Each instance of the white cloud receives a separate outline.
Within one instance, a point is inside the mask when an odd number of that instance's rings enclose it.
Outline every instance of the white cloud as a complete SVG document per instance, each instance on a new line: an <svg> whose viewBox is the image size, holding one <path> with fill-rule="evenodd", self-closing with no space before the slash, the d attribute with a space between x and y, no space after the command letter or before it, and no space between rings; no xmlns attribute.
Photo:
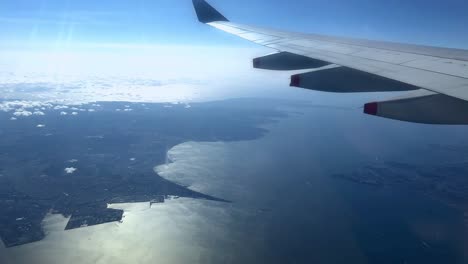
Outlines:
<svg viewBox="0 0 468 264"><path fill-rule="evenodd" d="M35 127L39 128L43 128L46 126L43 124L39 124Z"/></svg>
<svg viewBox="0 0 468 264"><path fill-rule="evenodd" d="M17 110L12 114L18 117L22 116L27 117L32 115L33 113L24 109L19 109Z"/></svg>
<svg viewBox="0 0 468 264"><path fill-rule="evenodd" d="M70 167L69 168L65 168L64 171L68 174L73 174L77 169L78 168Z"/></svg>
<svg viewBox="0 0 468 264"><path fill-rule="evenodd" d="M68 160L68 162L73 163L75 163L79 161L76 159L70 159L72 160Z"/></svg>
<svg viewBox="0 0 468 264"><path fill-rule="evenodd" d="M133 109L127 108L123 110L126 112L130 112L134 110Z"/></svg>
<svg viewBox="0 0 468 264"><path fill-rule="evenodd" d="M254 57L267 53L268 49L260 48L205 47L188 45L176 46L156 46L132 44L76 43L68 47L40 47L36 49L26 49L8 50L0 55L1 67L5 69L5 73L0 72L0 85L3 98L24 98L52 102L76 107L76 103L93 103L96 110L100 104L94 102L105 101L146 102L203 101L262 94L268 88L252 89L252 85L272 88L284 87L290 74L274 74L255 71L245 65ZM35 84L41 85L33 91L24 88L26 82L28 87L35 88Z"/></svg>
<svg viewBox="0 0 468 264"><path fill-rule="evenodd" d="M95 112L95 109L88 109L88 112Z"/></svg>
<svg viewBox="0 0 468 264"><path fill-rule="evenodd" d="M61 114L59 115L64 115L62 116L68 115L68 113L63 111L59 113Z"/></svg>
<svg viewBox="0 0 468 264"><path fill-rule="evenodd" d="M12 109L5 104L0 104L0 111L7 112L11 111Z"/></svg>
<svg viewBox="0 0 468 264"><path fill-rule="evenodd" d="M22 101L16 100L14 101L5 101L0 103L0 111L8 112L13 111L19 110L34 109L38 109L40 108L44 110L51 107L52 106L51 104L47 102L35 101Z"/></svg>
<svg viewBox="0 0 468 264"><path fill-rule="evenodd" d="M35 111L34 110L33 115L42 116L46 115L45 114L44 112L40 111Z"/></svg>
<svg viewBox="0 0 468 264"><path fill-rule="evenodd" d="M10 120L17 120L17 118L15 117L11 117Z"/></svg>
<svg viewBox="0 0 468 264"><path fill-rule="evenodd" d="M55 110L68 109L69 107L65 105L58 105L54 107Z"/></svg>
<svg viewBox="0 0 468 264"><path fill-rule="evenodd" d="M78 115L78 112L72 112L71 115L75 115L74 116Z"/></svg>

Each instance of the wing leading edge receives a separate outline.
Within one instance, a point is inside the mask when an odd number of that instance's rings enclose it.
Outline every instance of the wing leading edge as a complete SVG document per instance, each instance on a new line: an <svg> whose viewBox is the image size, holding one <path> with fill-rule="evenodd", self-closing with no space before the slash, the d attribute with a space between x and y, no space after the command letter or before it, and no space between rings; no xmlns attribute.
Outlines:
<svg viewBox="0 0 468 264"><path fill-rule="evenodd" d="M252 64L256 68L271 70L306 70L310 71L291 76L291 86L320 91L342 93L396 91L411 91L408 95L388 101L365 104L364 113L404 121L432 124L468 124L468 50L463 50L355 39L309 34L294 33L232 23L204 0L193 0L194 5L199 21L224 31L264 46L277 50L277 53L254 59Z"/></svg>

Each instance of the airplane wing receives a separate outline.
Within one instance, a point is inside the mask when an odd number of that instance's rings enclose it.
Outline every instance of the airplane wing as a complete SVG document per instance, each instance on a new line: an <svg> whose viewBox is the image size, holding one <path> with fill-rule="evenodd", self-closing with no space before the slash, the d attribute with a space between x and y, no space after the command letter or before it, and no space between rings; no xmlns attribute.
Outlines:
<svg viewBox="0 0 468 264"><path fill-rule="evenodd" d="M432 124L468 124L468 50L453 49L357 39L326 36L322 35L295 33L239 24L231 22L204 0L192 0L200 22L256 43L276 50L276 52L253 60L253 66L260 69L273 70L310 70L307 72L291 76L290 86L313 90L342 93L367 92L410 91L407 95L387 101L367 103L364 107L364 113L404 121Z"/></svg>

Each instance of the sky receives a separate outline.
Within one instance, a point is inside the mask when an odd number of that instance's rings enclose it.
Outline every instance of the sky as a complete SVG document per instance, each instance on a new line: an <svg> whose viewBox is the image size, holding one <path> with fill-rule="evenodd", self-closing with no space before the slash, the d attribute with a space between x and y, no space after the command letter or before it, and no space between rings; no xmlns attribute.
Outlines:
<svg viewBox="0 0 468 264"><path fill-rule="evenodd" d="M83 0L79 1L65 0L6 0L0 2L0 35L3 45L19 46L26 45L52 45L59 46L83 43L115 43L164 44L219 45L249 45L248 43L214 33L196 22L191 0ZM414 0L410 1L398 0L386 1L364 0L240 0L234 1L212 0L208 1L234 22L259 25L296 31L355 37L378 39L452 47L468 48L468 37L466 33L468 2L463 0L436 1L432 0Z"/></svg>
<svg viewBox="0 0 468 264"><path fill-rule="evenodd" d="M3 99L33 97L45 100L76 94L73 100L102 93L99 99L140 100L151 100L172 93L171 100L193 98L215 93L233 97L268 94L268 89L288 87L290 73L275 73L252 70L251 59L273 51L199 23L190 0L2 0L0 4L0 86ZM235 1L209 0L211 4L233 22L250 24L293 31L461 48L468 48L468 37L466 33L468 2L464 0L436 1L432 0L392 1L358 0L239 0ZM26 83L29 88L39 84L46 87L38 94L24 88ZM296 91L294 97L303 98L305 93ZM260 88L252 89L252 83ZM154 90L157 94L149 95Z"/></svg>

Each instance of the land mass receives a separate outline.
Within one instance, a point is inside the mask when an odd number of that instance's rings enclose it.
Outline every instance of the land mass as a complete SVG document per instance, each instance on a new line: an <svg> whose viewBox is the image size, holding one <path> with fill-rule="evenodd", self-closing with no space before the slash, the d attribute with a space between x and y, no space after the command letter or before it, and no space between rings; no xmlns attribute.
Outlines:
<svg viewBox="0 0 468 264"><path fill-rule="evenodd" d="M0 113L0 182L0 236L6 246L11 247L42 240L45 235L40 224L49 212L70 217L66 230L122 220L123 211L106 208L109 203L155 202L163 202L169 196L188 197L222 202L226 200L197 192L164 179L154 172L153 166L167 162L167 151L174 146L187 141L227 141L250 140L262 137L267 131L259 126L286 115L274 109L277 102L259 103L255 100L234 100L230 101L183 105L120 103L99 103L90 105L70 106L53 105L27 111L39 111L44 114L16 117L11 114L24 108Z"/></svg>

